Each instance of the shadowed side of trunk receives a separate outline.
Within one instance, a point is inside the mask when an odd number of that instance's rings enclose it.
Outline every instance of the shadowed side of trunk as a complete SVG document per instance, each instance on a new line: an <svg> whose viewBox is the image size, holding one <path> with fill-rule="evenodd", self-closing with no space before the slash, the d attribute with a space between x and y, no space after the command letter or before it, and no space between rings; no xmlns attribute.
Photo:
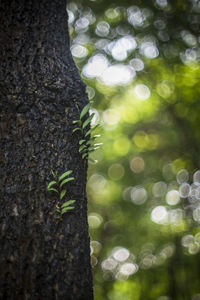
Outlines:
<svg viewBox="0 0 200 300"><path fill-rule="evenodd" d="M45 0L36 1L30 0L5 0L0 2L1 33L0 64L0 129L1 143L0 154L1 176L0 207L0 250L0 299L63 299L68 300L84 299L88 300L93 299L92 292L92 283L90 263L86 196L85 189L86 181L87 163L82 160L78 151L78 142L80 138L78 133L72 133L73 128L72 121L78 118L81 110L87 103L88 99L85 93L85 87L79 77L70 53L67 23L66 2L62 0L49 1ZM73 170L74 181L66 184L67 193L64 201L75 199L75 208L61 217L56 211L58 200L54 193L47 192L46 187L52 178L51 170L61 174L68 170Z"/></svg>

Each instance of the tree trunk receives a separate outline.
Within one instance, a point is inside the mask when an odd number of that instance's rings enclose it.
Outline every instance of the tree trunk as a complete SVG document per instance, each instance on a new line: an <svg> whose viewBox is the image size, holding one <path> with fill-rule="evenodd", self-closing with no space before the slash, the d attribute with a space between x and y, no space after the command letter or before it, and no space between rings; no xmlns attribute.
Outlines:
<svg viewBox="0 0 200 300"><path fill-rule="evenodd" d="M0 150L1 180L0 203L0 288L0 299L7 300L40 299L93 300L90 262L86 194L85 189L86 183L87 163L82 160L77 149L80 137L78 133L72 133L74 126L71 121L78 118L81 110L86 105L88 100L85 91L85 86L80 79L70 53L67 22L66 0L0 0L1 35L0 52L0 113L1 119L0 126L1 146ZM65 200L75 199L75 208L61 216L56 210L58 199L53 192L47 192L46 186L52 179L51 170L60 174L68 170L73 170L74 181L66 184L67 192Z"/></svg>

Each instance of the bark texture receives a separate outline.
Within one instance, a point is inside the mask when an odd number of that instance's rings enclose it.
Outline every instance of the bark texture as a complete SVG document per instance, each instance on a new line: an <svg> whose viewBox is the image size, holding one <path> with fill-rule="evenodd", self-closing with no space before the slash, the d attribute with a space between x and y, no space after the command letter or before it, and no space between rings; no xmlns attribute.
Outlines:
<svg viewBox="0 0 200 300"><path fill-rule="evenodd" d="M72 133L73 128L72 121L78 118L81 110L88 102L84 85L80 79L70 53L67 23L66 0L0 0L0 17L1 21L0 36L0 135L1 139L0 156L1 177L0 208L0 299L7 300L63 299L67 300L75 299L92 300L92 282L90 264L86 195L85 188L86 182L87 164L81 158L78 152L79 133ZM72 170L75 180L66 185L67 193L65 200L75 199L75 209L60 218L56 211L57 197L45 189L52 178L50 170L57 171L59 175L68 170Z"/></svg>

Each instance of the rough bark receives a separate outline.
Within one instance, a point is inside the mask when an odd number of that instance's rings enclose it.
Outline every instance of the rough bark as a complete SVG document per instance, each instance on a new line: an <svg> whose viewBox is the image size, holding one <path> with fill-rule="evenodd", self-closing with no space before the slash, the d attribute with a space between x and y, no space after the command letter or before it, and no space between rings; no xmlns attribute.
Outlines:
<svg viewBox="0 0 200 300"><path fill-rule="evenodd" d="M70 53L67 23L66 0L0 0L1 35L0 50L0 134L1 138L0 155L1 176L0 211L0 299L7 300L40 299L93 300L90 264L86 195L85 188L86 183L87 163L82 160L78 152L78 142L80 138L78 133L72 133L73 126L72 121L77 119L82 108L86 105L88 100L85 91L85 87L79 77ZM64 200L75 199L75 209L65 214L60 218L56 211L57 197L46 190L47 184L52 178L51 173L52 169L60 174L71 169L76 180L67 184L67 196Z"/></svg>

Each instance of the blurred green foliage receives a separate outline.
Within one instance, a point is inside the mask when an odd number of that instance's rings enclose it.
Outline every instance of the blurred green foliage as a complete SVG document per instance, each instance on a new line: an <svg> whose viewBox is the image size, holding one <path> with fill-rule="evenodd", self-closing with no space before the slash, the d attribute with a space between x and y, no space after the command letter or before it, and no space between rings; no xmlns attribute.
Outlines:
<svg viewBox="0 0 200 300"><path fill-rule="evenodd" d="M200 107L199 103L200 93L200 64L199 32L200 26L200 4L199 0L181 1L158 0L152 1L91 0L77 1L68 2L69 22L72 54L83 79L87 85L88 96L95 102L91 112L95 113L94 124L100 122L101 126L95 133L100 133L103 146L90 156L99 163L89 165L88 182L89 220L95 296L95 300L200 300L200 294L200 170Z"/></svg>

